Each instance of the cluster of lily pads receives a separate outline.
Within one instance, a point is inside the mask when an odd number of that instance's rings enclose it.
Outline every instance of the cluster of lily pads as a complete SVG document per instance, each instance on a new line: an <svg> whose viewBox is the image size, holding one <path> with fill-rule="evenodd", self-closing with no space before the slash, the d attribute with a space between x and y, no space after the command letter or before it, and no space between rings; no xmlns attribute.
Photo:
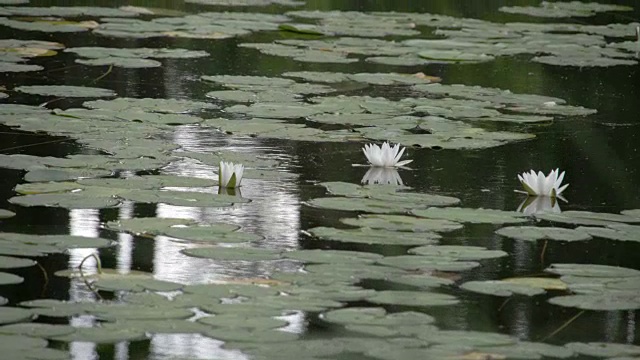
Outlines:
<svg viewBox="0 0 640 360"><path fill-rule="evenodd" d="M561 346L523 341L509 335L439 329L436 318L424 313L432 307L459 304L454 288L499 297L547 295L551 304L588 310L635 310L640 308L640 270L610 266L556 263L545 269L546 275L455 283L450 277L509 254L479 246L439 245L444 234L458 232L469 224L485 225L499 236L516 241L585 241L594 238L640 242L640 209L613 214L558 210L557 199L566 188L560 170L517 175L528 196L518 211L463 208L456 197L408 192L395 169L412 161L401 159L406 146L453 149L481 149L534 138L526 133L487 130L476 123L498 122L531 124L593 114L595 110L565 104L562 99L486 87L438 84L440 79L420 73L349 73L294 71L278 77L203 75L200 80L217 87L205 95L212 101L119 98L111 89L56 85L17 86L11 90L35 96L116 99L85 101L82 108L58 109L12 104L0 104L0 123L17 129L71 138L100 154L57 157L0 154L0 167L26 171L9 202L18 207L42 206L71 209L115 208L125 201L191 207L241 206L250 200L222 190L240 187L243 178L278 179L293 176L280 170L278 161L223 150L214 153L188 152L167 140L178 125L215 128L221 134L295 140L392 142L365 145L363 152L372 166L360 183L321 182L330 195L305 202L309 208L358 212L359 216L340 218L341 228L320 226L304 230L311 242L401 246L401 252L386 256L370 251L315 249L285 250L260 246L261 237L225 223L200 223L183 219L136 218L103 223L105 231L124 232L147 238L164 237L186 245L181 254L227 264L292 262L300 266L297 272L278 271L258 279L230 279L215 284L186 284L155 279L152 273L77 269L60 271L55 275L86 283L96 294L117 293L116 299L81 303L39 298L0 309L0 350L6 357L68 359L68 352L47 348L47 341L110 343L140 340L154 334L189 333L225 341L225 348L239 349L257 359L326 357L352 353L378 359L569 358L578 354L606 358L639 356L640 347L626 344L572 343ZM541 63L588 66L635 64L636 41L609 43L605 38L631 38L638 24L596 26L571 24L495 23L430 14L296 11L281 15L221 12L139 19L139 15L154 15L139 8L48 7L8 7L0 7L0 25L33 31L86 32L117 38L179 37L217 39L275 30L318 36L315 40L288 39L269 44L242 44L271 55L289 56L299 61L352 63L360 60L395 65L419 65L437 62L473 63L516 54L534 54ZM101 248L115 245L111 240L76 236L0 233L0 269L25 268L38 264L30 259L80 248ZM79 57L77 64L135 68L162 66L156 59L206 57L208 52L180 49L75 47L63 50ZM54 56L63 44L5 39L0 48L0 72L41 70L41 66L22 63L35 56ZM522 7L504 7L501 11L531 15L584 16L601 11L629 10L623 7L592 4L543 2L538 10ZM329 339L304 338L285 329L291 317L306 314L340 335ZM218 172L209 178L135 174L147 170L157 170L188 159ZM397 99L335 93L374 86L403 88ZM93 328L35 322L35 319L89 317L95 320ZM424 26L445 39L380 40L373 37L420 35ZM243 0L232 5L301 5L292 0ZM0 285L22 283L23 277L2 271ZM364 280L381 281L392 291L364 287ZM228 5L230 0L187 0L197 4ZM12 211L0 209L0 220L16 215ZM389 313L383 306L412 307ZM321 130L323 124L338 125L336 130ZM73 22L66 18L100 18Z"/></svg>

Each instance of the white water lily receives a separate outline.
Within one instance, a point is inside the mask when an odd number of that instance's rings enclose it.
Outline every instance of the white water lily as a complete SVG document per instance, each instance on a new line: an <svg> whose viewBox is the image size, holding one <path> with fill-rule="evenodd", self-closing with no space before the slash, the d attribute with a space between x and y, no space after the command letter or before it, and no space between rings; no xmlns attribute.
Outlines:
<svg viewBox="0 0 640 360"><path fill-rule="evenodd" d="M559 169L552 170L546 177L540 170L537 174L532 170L528 173L527 172L517 176L523 186L527 194L531 196L546 196L554 198L559 196L568 186L568 184L561 186L565 173L566 172L559 173Z"/></svg>
<svg viewBox="0 0 640 360"><path fill-rule="evenodd" d="M367 184L399 185L400 186L404 184L397 170L392 168L371 167L364 176L360 183Z"/></svg>
<svg viewBox="0 0 640 360"><path fill-rule="evenodd" d="M227 162L221 161L219 165L219 186L232 189L240 186L244 170L244 165L240 164L235 164L232 162Z"/></svg>
<svg viewBox="0 0 640 360"><path fill-rule="evenodd" d="M518 207L517 211L525 214L526 215L532 215L542 213L544 212L561 213L561 208L560 208L558 200L555 198L544 196L537 196L533 197L529 196Z"/></svg>
<svg viewBox="0 0 640 360"><path fill-rule="evenodd" d="M385 167L390 168L403 166L413 161L411 160L407 160L399 161L406 148L400 148L400 144L396 144L392 148L388 142L384 142L381 147L375 144L366 144L363 149L362 149L370 164L375 167Z"/></svg>

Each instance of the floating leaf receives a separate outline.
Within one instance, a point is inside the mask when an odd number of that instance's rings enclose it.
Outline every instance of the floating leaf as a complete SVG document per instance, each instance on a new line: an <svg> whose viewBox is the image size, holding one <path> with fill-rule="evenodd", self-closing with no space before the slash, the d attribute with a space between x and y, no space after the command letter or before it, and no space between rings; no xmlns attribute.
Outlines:
<svg viewBox="0 0 640 360"><path fill-rule="evenodd" d="M398 256L389 256L375 262L380 265L399 268L410 271L428 271L432 270L445 271L462 271L471 269L480 266L479 263L472 261L459 261L453 257L428 256L406 255L402 255Z"/></svg>
<svg viewBox="0 0 640 360"><path fill-rule="evenodd" d="M596 342L585 343L574 342L564 345L568 348L576 352L576 353L594 357L607 357L605 358L628 356L636 356L640 355L640 346L631 344Z"/></svg>
<svg viewBox="0 0 640 360"><path fill-rule="evenodd" d="M581 231L595 237L606 238L606 239L626 241L633 241L640 242L640 226L636 225L632 225L609 223L606 228L592 227L580 227L576 228L576 231Z"/></svg>
<svg viewBox="0 0 640 360"><path fill-rule="evenodd" d="M341 229L325 227L316 227L307 230L310 234L320 240L329 241L335 241L353 243L413 246L435 244L441 236L431 232L409 233L379 229L373 229L365 227L354 229Z"/></svg>
<svg viewBox="0 0 640 360"><path fill-rule="evenodd" d="M516 212L487 209L456 208L452 207L448 208L433 208L414 210L410 212L420 217L438 219L442 219L460 222L497 224L512 223L519 223L528 221L523 214Z"/></svg>
<svg viewBox="0 0 640 360"><path fill-rule="evenodd" d="M504 297L508 297L514 294L529 296L533 296L543 294L546 292L543 288L538 288L526 285L515 283L506 282L498 280L488 280L486 281L471 281L463 283L460 287L466 290L479 293Z"/></svg>
<svg viewBox="0 0 640 360"><path fill-rule="evenodd" d="M285 258L298 260L307 263L327 263L331 264L342 263L349 264L358 263L362 263L366 264L375 262L377 260L382 259L382 255L371 253L355 251L339 250L328 250L320 249L306 250L296 250L283 253L283 257Z"/></svg>
<svg viewBox="0 0 640 360"><path fill-rule="evenodd" d="M16 215L15 214L15 213L11 211L4 209L0 209L0 219L5 219L10 218Z"/></svg>
<svg viewBox="0 0 640 360"><path fill-rule="evenodd" d="M114 111L121 111L130 110L152 112L177 114L195 112L204 109L216 109L216 105L209 103L185 100L171 99L159 99L147 98L143 99L129 98L118 98L110 101L102 100L88 101L83 103L83 106L93 109L106 109Z"/></svg>
<svg viewBox="0 0 640 360"><path fill-rule="evenodd" d="M640 270L631 269L622 267L604 265L588 264L553 264L544 271L560 275L571 275L587 277L595 277L618 278L635 277L640 276Z"/></svg>
<svg viewBox="0 0 640 360"><path fill-rule="evenodd" d="M446 245L431 245L427 246L424 246L413 248L408 251L409 253L418 255L448 258L453 258L459 260L478 260L495 258L507 256L506 252L499 250L489 250L485 248L476 246Z"/></svg>
<svg viewBox="0 0 640 360"><path fill-rule="evenodd" d="M152 217L150 218L140 218L124 219L117 221L110 221L105 224L105 228L116 231L124 231L132 233L135 235L140 235L144 234L153 236L160 234L177 225L190 225L193 220L183 219L161 218Z"/></svg>
<svg viewBox="0 0 640 360"><path fill-rule="evenodd" d="M20 86L13 89L25 93L45 96L66 97L112 97L117 95L113 90L100 88L77 86L49 85L36 85L32 86Z"/></svg>
<svg viewBox="0 0 640 360"><path fill-rule="evenodd" d="M11 307L0 307L0 324L7 324L21 322L25 321L29 321L35 316L31 310L27 309ZM4 277L4 272L1 276Z"/></svg>
<svg viewBox="0 0 640 360"><path fill-rule="evenodd" d="M197 320L199 323L211 326L215 328L234 329L238 328L253 329L263 329L265 330L279 328L287 325L288 321L265 316L261 317L245 316L237 314L220 314L220 315L204 317Z"/></svg>
<svg viewBox="0 0 640 360"><path fill-rule="evenodd" d="M5 269L17 268L30 267L36 265L36 262L30 259L20 258L5 256L0 256L0 268Z"/></svg>
<svg viewBox="0 0 640 360"><path fill-rule="evenodd" d="M105 197L97 197L85 196L80 193L74 193L50 194L47 193L43 194L37 194L11 197L8 201L13 204L28 207L38 206L53 207L58 207L70 209L97 209L113 207L117 206L120 203L117 199Z"/></svg>
<svg viewBox="0 0 640 360"><path fill-rule="evenodd" d="M419 325L429 324L435 322L435 318L427 314L416 312L411 312L387 313L384 308L376 307L351 307L342 309L332 310L322 314L321 319L330 323L345 325L358 325L381 326L387 327Z"/></svg>
<svg viewBox="0 0 640 360"><path fill-rule="evenodd" d="M499 235L519 240L533 241L542 240L569 241L582 241L591 239L590 234L580 228L576 229L572 229L553 227L516 226L501 228L495 232Z"/></svg>
<svg viewBox="0 0 640 360"><path fill-rule="evenodd" d="M573 307L585 310L607 311L626 310L631 310L640 309L640 292L636 291L635 293L621 294L607 294L581 295L576 295L560 296L549 299L549 303L560 306L567 307Z"/></svg>
<svg viewBox="0 0 640 360"><path fill-rule="evenodd" d="M203 248L191 248L182 250L182 253L189 256L225 261L258 261L275 260L280 259L280 252L276 250L259 248L241 247L205 247Z"/></svg>
<svg viewBox="0 0 640 360"><path fill-rule="evenodd" d="M447 232L461 229L463 226L459 223L447 220L435 219L427 219L401 215L362 215L357 218L347 218L341 219L341 222L353 226L366 227L374 229L381 229L389 231L422 232Z"/></svg>
<svg viewBox="0 0 640 360"><path fill-rule="evenodd" d="M17 284L24 282L24 278L20 277L20 276L9 273L0 272L0 285ZM4 309L5 308L0 308L0 309Z"/></svg>
<svg viewBox="0 0 640 360"><path fill-rule="evenodd" d="M42 338L49 338L71 334L71 333L75 332L75 328L71 326L58 324L34 323L17 323L15 324L5 325L0 328L0 334L26 335L27 336Z"/></svg>
<svg viewBox="0 0 640 360"><path fill-rule="evenodd" d="M368 298L368 302L379 304L416 306L417 307L434 306L453 305L458 303L458 300L454 297L449 295L434 293L407 291L380 291Z"/></svg>

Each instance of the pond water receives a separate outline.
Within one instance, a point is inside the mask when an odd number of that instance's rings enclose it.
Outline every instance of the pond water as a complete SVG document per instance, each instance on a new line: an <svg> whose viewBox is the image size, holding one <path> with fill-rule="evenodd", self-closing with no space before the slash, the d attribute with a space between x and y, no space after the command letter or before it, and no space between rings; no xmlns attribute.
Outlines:
<svg viewBox="0 0 640 360"><path fill-rule="evenodd" d="M640 41L635 34L640 9L572 6L542 10L559 18L534 16L542 7L538 1L327 1L252 1L130 2L138 8L123 8L111 1L73 1L67 2L39 1L23 4L0 0L1 38L59 43L4 42L0 47L2 84L0 103L0 207L16 214L0 220L0 301L0 352L24 359L529 359L576 358L639 359L640 259L640 131L640 68L636 62ZM527 198L516 176L531 169L546 172L558 168L565 173L563 199ZM369 168L361 147L387 140L407 147L402 158L414 161L396 170ZM219 160L240 161L248 167L240 188L218 188ZM119 53L120 49L185 49L180 52ZM391 179L392 185L360 185L367 178ZM632 0L601 2L633 7ZM262 3L266 6L223 6L219 4ZM72 14L66 7L74 6L90 7ZM17 70L14 64L41 66ZM34 260L15 265L15 257ZM35 87L61 84L72 88Z"/></svg>

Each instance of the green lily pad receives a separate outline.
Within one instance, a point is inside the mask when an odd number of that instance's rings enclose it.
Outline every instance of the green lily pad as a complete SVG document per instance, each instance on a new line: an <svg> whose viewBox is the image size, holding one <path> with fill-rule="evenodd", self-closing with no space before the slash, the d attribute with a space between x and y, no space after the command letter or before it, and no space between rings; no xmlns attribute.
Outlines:
<svg viewBox="0 0 640 360"><path fill-rule="evenodd" d="M604 265L588 264L553 264L544 271L564 276L566 275L570 275L586 277L591 277L618 278L635 277L640 276L640 270L637 270L628 268Z"/></svg>
<svg viewBox="0 0 640 360"><path fill-rule="evenodd" d="M380 265L398 268L411 271L427 271L431 270L446 271L462 271L471 269L480 266L479 263L472 261L458 261L455 257L433 256L401 255L399 256L388 256L375 262Z"/></svg>
<svg viewBox="0 0 640 360"><path fill-rule="evenodd" d="M30 267L36 265L36 262L30 259L20 258L5 256L0 255L0 268L5 269L17 268Z"/></svg>
<svg viewBox="0 0 640 360"><path fill-rule="evenodd" d="M137 235L156 235L161 234L175 226L186 226L192 224L192 220L184 219L161 218L152 217L148 218L140 218L124 219L117 221L110 221L105 224L105 228L116 231L125 231Z"/></svg>
<svg viewBox="0 0 640 360"><path fill-rule="evenodd" d="M635 223L640 221L640 218L626 215L602 213L596 213L584 211L567 211L560 213L551 213L547 212L536 214L534 216L538 219L554 222L590 226L606 226L616 222L626 222Z"/></svg>
<svg viewBox="0 0 640 360"><path fill-rule="evenodd" d="M330 323L345 325L357 325L380 326L388 327L401 326L421 325L428 324L435 322L435 318L426 314L412 311L395 313L387 313L384 308L376 307L351 307L348 308L333 310L326 312L321 315L321 319Z"/></svg>
<svg viewBox="0 0 640 360"><path fill-rule="evenodd" d="M77 271L64 270L56 272L56 276L74 278L81 278L91 283L96 289L107 291L124 291L139 292L147 290L152 291L176 291L183 288L182 284L166 281L157 280L153 278L153 274L145 272L136 271L132 271L128 273L122 273L116 270L110 269L103 269L100 273L87 274L86 272L81 273Z"/></svg>
<svg viewBox="0 0 640 360"><path fill-rule="evenodd" d="M633 8L626 6L610 4L602 4L593 2L587 3L583 3L578 1L564 2L552 2L542 1L538 7L528 6L504 6L499 8L499 11L515 14L520 14L537 17L561 18L568 17L588 17L596 15L597 12L618 11L632 11Z"/></svg>
<svg viewBox="0 0 640 360"><path fill-rule="evenodd" d="M416 233L429 232L447 232L460 229L464 226L459 223L447 220L418 218L417 217L400 215L379 215L362 215L357 218L346 218L339 220L343 223L349 225L374 229L380 229L389 231L412 232Z"/></svg>
<svg viewBox="0 0 640 360"><path fill-rule="evenodd" d="M80 193L64 193L60 194L48 193L40 194L17 196L13 197L8 200L11 204L27 207L41 206L50 207L58 207L70 209L97 209L113 207L117 206L120 203L117 199L105 197L98 197L84 196Z"/></svg>
<svg viewBox="0 0 640 360"><path fill-rule="evenodd" d="M119 195L122 199L143 203L161 203L178 206L199 207L221 207L230 206L234 203L239 202L248 202L248 200L238 197L199 192L174 191L166 190L140 190L133 192L127 192Z"/></svg>
<svg viewBox="0 0 640 360"><path fill-rule="evenodd" d="M359 263L364 263L366 264L375 262L377 260L382 259L382 255L371 253L357 251L321 249L306 250L296 250L283 253L283 257L285 258L298 260L307 263L327 263L331 264L342 263L348 264Z"/></svg>
<svg viewBox="0 0 640 360"><path fill-rule="evenodd" d="M4 209L0 209L0 219L5 219L10 218L16 215L15 214L15 213L9 210Z"/></svg>
<svg viewBox="0 0 640 360"><path fill-rule="evenodd" d="M25 72L40 71L44 69L44 67L37 65L24 64L5 62L0 62L0 73L15 72ZM9 96L2 93L7 96L1 96L4 98Z"/></svg>
<svg viewBox="0 0 640 360"><path fill-rule="evenodd" d="M77 86L49 85L35 85L33 86L21 86L14 88L15 91L19 91L25 93L45 96L66 97L112 97L117 95L113 90L100 88Z"/></svg>
<svg viewBox="0 0 640 360"><path fill-rule="evenodd" d="M24 177L24 180L28 182L54 182L74 180L81 178L90 178L110 176L112 174L111 171L99 169L77 169L71 168L67 169L59 168L49 168L45 169L35 169L27 172Z"/></svg>
<svg viewBox="0 0 640 360"><path fill-rule="evenodd" d="M570 241L582 241L591 239L589 233L580 228L576 229L572 229L553 227L516 226L501 228L495 232L500 235L518 240L534 241L541 240Z"/></svg>
<svg viewBox="0 0 640 360"><path fill-rule="evenodd" d="M516 212L490 209L452 208L433 208L412 210L411 213L420 217L436 219L441 219L460 222L475 223L501 224L510 223L520 223L528 221L523 214Z"/></svg>
<svg viewBox="0 0 640 360"><path fill-rule="evenodd" d="M202 248L195 248L183 249L181 252L188 256L203 258L207 258L220 261L261 261L276 260L280 259L280 252L276 250L259 248L243 247L204 247Z"/></svg>
<svg viewBox="0 0 640 360"><path fill-rule="evenodd" d="M453 305L459 302L455 297L449 295L425 292L405 291L395 291L390 290L386 291L380 291L366 300L375 304L399 305L414 306L418 307L435 306Z"/></svg>
<svg viewBox="0 0 640 360"><path fill-rule="evenodd" d="M575 355L574 351L565 347L543 343L539 343L523 341L518 341L516 344L499 346L482 347L482 352L490 354L495 354L505 356L516 359L527 359L525 358L537 359L541 357L560 358L570 358Z"/></svg>
<svg viewBox="0 0 640 360"><path fill-rule="evenodd" d="M16 324L11 324L0 327L0 334L4 334L23 335L47 339L53 337L67 335L75 332L75 328L71 326L58 324L34 323L14 323Z"/></svg>
<svg viewBox="0 0 640 360"><path fill-rule="evenodd" d="M79 64L93 66L111 66L123 68L130 68L134 69L143 68L150 68L161 67L162 63L158 61L149 59L130 58L114 57L108 57L93 59L76 59L75 62Z"/></svg>
<svg viewBox="0 0 640 360"><path fill-rule="evenodd" d="M245 316L237 314L222 314L214 316L204 317L197 320L199 323L211 326L215 328L232 329L240 328L255 329L273 329L285 326L289 323L287 321L265 316L261 317Z"/></svg>
<svg viewBox="0 0 640 360"><path fill-rule="evenodd" d="M549 303L560 306L567 307L573 307L585 310L607 311L630 310L640 309L640 292L637 291L633 293L623 294L609 294L577 295L560 296L549 299Z"/></svg>
<svg viewBox="0 0 640 360"><path fill-rule="evenodd" d="M576 228L576 231L581 231L595 237L605 238L607 239L625 241L633 241L640 242L640 226L636 225L631 225L611 223L606 228L594 227L580 227Z"/></svg>
<svg viewBox="0 0 640 360"><path fill-rule="evenodd" d="M640 355L640 346L631 344L596 342L585 343L574 342L564 345L568 348L576 352L576 353L594 357L605 357L607 358L625 356L636 356Z"/></svg>
<svg viewBox="0 0 640 360"><path fill-rule="evenodd" d="M527 296L533 296L546 293L547 292L543 289L515 283L504 282L499 280L489 280L485 281L471 281L463 283L460 287L466 290L478 293L503 297L508 297L515 294Z"/></svg>
<svg viewBox="0 0 640 360"><path fill-rule="evenodd" d="M454 258L458 260L478 260L495 258L507 256L506 252L499 250L489 250L485 248L476 246L446 245L431 245L427 246L423 246L410 249L408 252L412 254L427 256L450 258Z"/></svg>
<svg viewBox="0 0 640 360"><path fill-rule="evenodd" d="M210 298L222 299L223 298L232 298L240 296L249 298L269 296L278 294L279 290L274 288L250 284L244 284L240 285L234 284L198 284L194 285L189 285L184 287L183 291L187 294L203 295ZM225 309L229 311L234 311L234 307L225 307L221 308L215 307L206 309L212 313L219 314L224 313L220 310Z"/></svg>
<svg viewBox="0 0 640 360"><path fill-rule="evenodd" d="M385 280L390 283L406 285L422 289L427 289L434 288L446 285L453 285L453 281L449 279L441 277L433 276L425 274L412 274L400 273L388 276Z"/></svg>
<svg viewBox="0 0 640 360"><path fill-rule="evenodd" d="M352 243L413 246L424 245L428 245L437 243L441 236L435 233L430 232L410 233L378 229L373 229L365 227L354 229L341 229L325 227L316 227L308 230L309 234L323 241L334 241Z"/></svg>
<svg viewBox="0 0 640 360"><path fill-rule="evenodd" d="M101 344L112 343L116 343L124 341L144 340L146 337L143 331L136 329L119 328L118 326L111 326L103 325L99 327L78 327L74 333L54 337L50 340L65 342L88 342Z"/></svg>
<svg viewBox="0 0 640 360"><path fill-rule="evenodd" d="M293 333L276 330L250 329L240 328L231 329L223 328L221 329L215 329L206 331L203 335L215 339L225 341L250 342L253 343L275 343L293 341L297 339L299 335Z"/></svg>
<svg viewBox="0 0 640 360"><path fill-rule="evenodd" d="M30 321L34 316L33 312L31 310L27 309L11 307L0 307L0 324L6 324L22 322L26 321Z"/></svg>
<svg viewBox="0 0 640 360"><path fill-rule="evenodd" d="M20 354L19 351L24 353L28 352L32 349L45 348L47 345L47 341L43 339L32 337L25 336L21 335L13 335L5 334L0 336L0 343L2 343L2 347L3 355L4 356L13 352L16 352L17 358L23 358L24 354Z"/></svg>
<svg viewBox="0 0 640 360"><path fill-rule="evenodd" d="M24 282L24 278L20 277L20 276L9 273L0 272L0 285L17 284ZM0 309L4 309L5 308L0 308Z"/></svg>
<svg viewBox="0 0 640 360"><path fill-rule="evenodd" d="M129 98L119 98L112 100L97 100L84 102L83 106L92 109L103 109L115 111L123 111L130 110L151 112L177 114L181 114L195 112L205 109L214 109L218 107L211 103L174 99L159 99L147 98L143 99Z"/></svg>
<svg viewBox="0 0 640 360"><path fill-rule="evenodd" d="M184 227L175 227L166 229L162 233L163 235L191 242L207 243L211 242L218 243L234 243L251 242L260 240L262 237L255 234L236 231L239 227L234 225L226 224L212 224L207 225Z"/></svg>

